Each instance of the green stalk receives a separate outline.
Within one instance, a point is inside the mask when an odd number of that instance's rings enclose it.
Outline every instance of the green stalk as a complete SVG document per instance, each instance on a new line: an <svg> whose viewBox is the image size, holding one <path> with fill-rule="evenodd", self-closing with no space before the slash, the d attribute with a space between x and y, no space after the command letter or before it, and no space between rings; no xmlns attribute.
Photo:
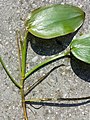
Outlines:
<svg viewBox="0 0 90 120"><path fill-rule="evenodd" d="M57 60L68 55L69 55L70 51L68 51L63 53L62 53L58 55L47 60L39 64L30 70L25 74L25 80L27 78L36 71L41 68L45 66L45 65L49 65L48 64Z"/></svg>
<svg viewBox="0 0 90 120"><path fill-rule="evenodd" d="M25 77L26 67L26 56L27 52L26 54L27 50L27 39L28 31L26 31L26 32L23 45L22 56L22 77Z"/></svg>
<svg viewBox="0 0 90 120"><path fill-rule="evenodd" d="M28 120L27 113L25 100L24 91L24 87L19 91L21 92L22 104L24 116L24 120Z"/></svg>
<svg viewBox="0 0 90 120"><path fill-rule="evenodd" d="M85 100L90 99L90 96L86 97L82 97L78 98L34 98L29 100L25 100L25 102L41 102L50 101L48 102L53 101L55 102L56 101L60 102L61 101L74 101Z"/></svg>
<svg viewBox="0 0 90 120"><path fill-rule="evenodd" d="M21 89L21 85L18 84L11 75L7 69L1 57L0 56L0 61L5 71L9 77L10 79L14 84L17 88Z"/></svg>
<svg viewBox="0 0 90 120"><path fill-rule="evenodd" d="M29 93L38 85L44 80L46 79L44 78L47 78L51 72L58 68L62 66L66 66L63 64L56 66L43 76L39 78L36 82L32 84L33 85L28 87L28 88L24 93L25 96Z"/></svg>
<svg viewBox="0 0 90 120"><path fill-rule="evenodd" d="M20 91L21 91L22 104L24 115L24 120L28 120L27 113L25 100L24 91L24 82L26 69L26 62L27 48L27 41L28 31L26 31L25 36L23 43L22 56L22 62L21 75L21 81L20 82L22 87Z"/></svg>
<svg viewBox="0 0 90 120"><path fill-rule="evenodd" d="M18 36L19 31L16 31L16 39L17 43L18 53L19 64L19 68L20 74L21 74L21 55L20 44ZM21 76L21 75L20 75L20 76Z"/></svg>

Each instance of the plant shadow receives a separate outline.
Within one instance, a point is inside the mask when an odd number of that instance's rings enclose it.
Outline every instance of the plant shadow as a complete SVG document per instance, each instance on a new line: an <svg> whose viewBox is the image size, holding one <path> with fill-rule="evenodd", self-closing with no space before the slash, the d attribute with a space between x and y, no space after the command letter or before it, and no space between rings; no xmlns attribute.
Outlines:
<svg viewBox="0 0 90 120"><path fill-rule="evenodd" d="M90 103L90 100L87 100L87 101L76 103L62 103L48 102L26 102L26 104L28 104L32 106L33 107L32 105L36 105L47 106L60 107L76 107L84 105Z"/></svg>
<svg viewBox="0 0 90 120"><path fill-rule="evenodd" d="M30 33L29 32L28 39L29 40L28 43L30 41L31 48L32 48L34 52L40 55L50 56L56 54L60 53L61 51L65 50L70 43L73 38L77 32L76 30L76 32L68 34L64 36L54 38L50 39L45 39L39 38L35 36Z"/></svg>
<svg viewBox="0 0 90 120"><path fill-rule="evenodd" d="M70 61L72 69L76 75L80 78L82 79L80 80L83 80L87 82L90 82L90 64L88 64L77 59L71 54L71 61Z"/></svg>

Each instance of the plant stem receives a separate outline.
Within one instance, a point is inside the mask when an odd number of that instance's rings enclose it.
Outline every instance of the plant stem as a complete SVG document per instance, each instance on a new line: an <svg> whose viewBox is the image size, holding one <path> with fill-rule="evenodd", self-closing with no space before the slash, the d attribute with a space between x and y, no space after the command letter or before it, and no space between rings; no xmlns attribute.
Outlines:
<svg viewBox="0 0 90 120"><path fill-rule="evenodd" d="M30 92L38 85L44 80L45 80L46 76L47 78L49 74L56 69L62 66L66 66L63 64L56 66L48 72L43 76L39 78L36 82L32 84L33 85L28 87L28 88L24 93L25 96Z"/></svg>
<svg viewBox="0 0 90 120"><path fill-rule="evenodd" d="M28 31L26 31L25 36L23 43L22 56L22 66L21 70L22 68L21 73L21 81L20 82L22 87L20 91L21 91L22 104L24 115L24 120L28 120L27 113L25 100L24 91L24 82L26 69L26 62L27 48L27 41Z"/></svg>
<svg viewBox="0 0 90 120"><path fill-rule="evenodd" d="M11 75L7 69L1 57L0 56L0 61L5 71L9 77L10 79L14 84L17 88L21 89L21 85L18 84Z"/></svg>
<svg viewBox="0 0 90 120"><path fill-rule="evenodd" d="M41 68L45 66L45 65L49 65L48 64L57 60L61 58L69 55L70 51L66 51L66 52L60 54L55 56L56 57L53 57L39 64L30 70L25 74L25 80L27 78L36 71Z"/></svg>
<svg viewBox="0 0 90 120"><path fill-rule="evenodd" d="M25 77L26 67L26 58L27 52L26 54L27 50L27 39L28 31L26 31L25 37L23 43L22 58L22 76ZM24 79L23 78L23 80L24 80Z"/></svg>
<svg viewBox="0 0 90 120"><path fill-rule="evenodd" d="M55 101L53 102L57 101L61 102L59 101L74 101L85 100L90 99L90 96L87 97L83 97L77 98L35 98L37 99L34 98L29 100L25 100L25 102L40 102L51 101Z"/></svg>
<svg viewBox="0 0 90 120"><path fill-rule="evenodd" d="M23 84L22 82L23 86L20 91L21 92L22 104L24 117L24 120L28 120L27 113L25 100L24 91L24 82ZM22 79L22 81L23 81L23 80Z"/></svg>
<svg viewBox="0 0 90 120"><path fill-rule="evenodd" d="M19 33L19 31L16 31L17 48L18 48L19 70L20 71L20 74L21 74L21 50L20 50L20 42L19 42L18 33ZM21 76L21 75L20 76Z"/></svg>

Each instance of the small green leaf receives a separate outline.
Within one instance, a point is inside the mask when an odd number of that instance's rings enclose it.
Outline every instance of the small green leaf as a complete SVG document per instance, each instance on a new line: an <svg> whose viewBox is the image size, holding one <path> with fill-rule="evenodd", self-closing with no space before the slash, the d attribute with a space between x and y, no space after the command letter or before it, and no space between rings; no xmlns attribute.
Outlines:
<svg viewBox="0 0 90 120"><path fill-rule="evenodd" d="M74 56L78 59L82 61L90 64L90 34L85 37L82 36L78 39L73 40L71 43L71 51Z"/></svg>
<svg viewBox="0 0 90 120"><path fill-rule="evenodd" d="M25 23L26 27L30 33L31 33L36 36L41 38L48 39L56 37L65 35L73 32L77 30L83 23L85 18L85 15L84 10L83 12L80 8L70 5L68 5L64 4L66 5L54 4L56 5L52 5L41 7L31 12L28 17Z"/></svg>

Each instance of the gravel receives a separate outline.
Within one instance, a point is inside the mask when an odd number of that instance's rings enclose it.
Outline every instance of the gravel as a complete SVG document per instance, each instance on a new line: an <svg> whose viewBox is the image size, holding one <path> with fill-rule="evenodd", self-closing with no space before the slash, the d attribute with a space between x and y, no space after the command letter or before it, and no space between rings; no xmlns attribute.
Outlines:
<svg viewBox="0 0 90 120"><path fill-rule="evenodd" d="M19 81L18 59L16 41L16 36L15 31L19 29L22 33L23 34L24 23L21 19L25 19L30 11L35 9L41 6L51 4L58 3L65 4L63 3L72 4L81 7L86 13L86 18L85 22L83 26L80 30L77 36L82 33L88 33L90 29L90 0L7 0L0 0L0 54L2 57L7 67L14 78L18 81ZM70 61L70 60L66 58L66 59L56 61L50 65L47 66L36 73L30 77L24 85L28 86L28 84L32 84L33 81L43 75L49 70L55 66L60 64L63 63L67 66L61 67L52 72L45 81L44 81L38 86L34 89L30 95L28 95L28 98L33 97L33 98L52 97L75 97L90 96L90 65L87 65L76 60L76 62ZM27 108L29 120L41 120L39 119L46 120L90 120L90 101L86 103L80 101L78 102L59 102L61 103L55 106L55 104L51 105L52 106L45 105L39 109L34 108L27 104ZM0 120L23 120L23 113L21 105L21 99L19 91L13 84L10 80L0 64ZM43 61L55 53L60 52L56 50L55 45L52 46L52 52L46 56L50 49L50 44L52 43L48 43L48 47L44 48L42 46L42 49L35 48L34 44L29 44L28 48L27 63L27 69L31 68L42 61ZM47 50L42 54L41 54L43 49ZM35 107L39 107L39 105L34 105ZM56 47L59 48L59 45Z"/></svg>

